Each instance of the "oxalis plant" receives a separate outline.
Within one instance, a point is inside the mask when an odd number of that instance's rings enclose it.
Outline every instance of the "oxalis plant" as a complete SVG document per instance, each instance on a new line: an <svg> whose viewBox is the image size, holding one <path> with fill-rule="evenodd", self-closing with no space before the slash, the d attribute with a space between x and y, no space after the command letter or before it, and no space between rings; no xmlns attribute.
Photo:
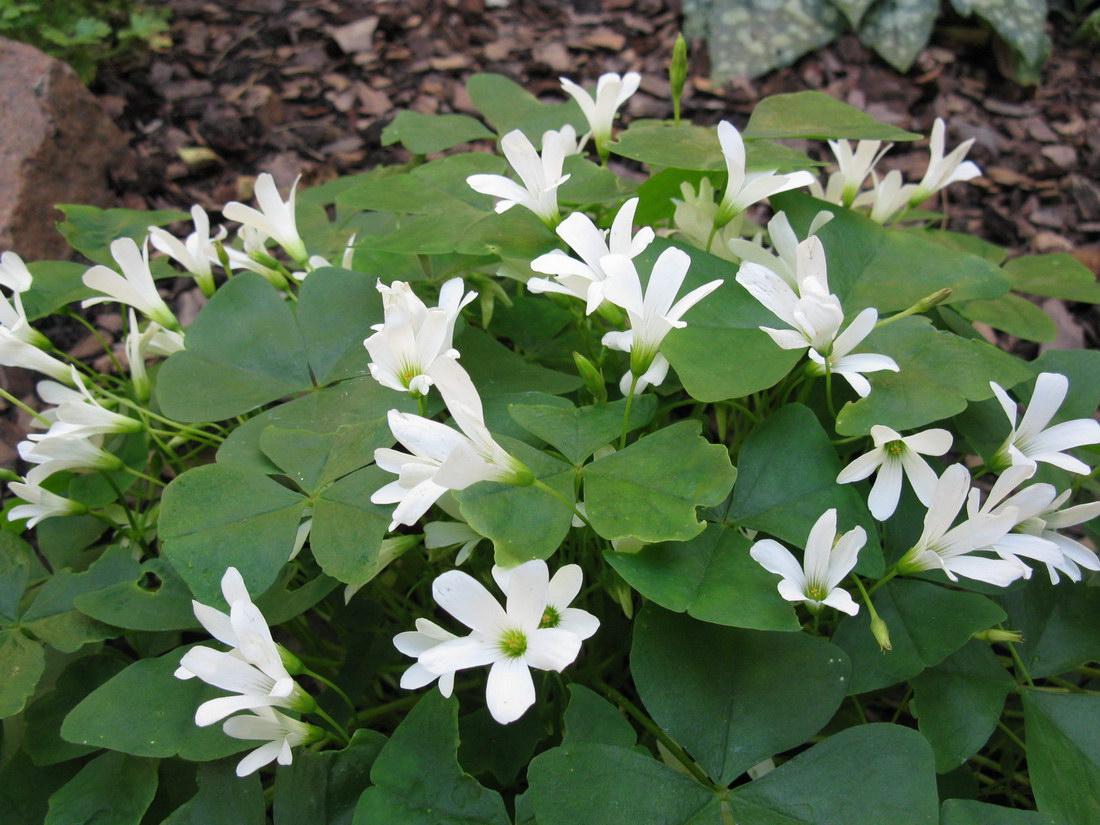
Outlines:
<svg viewBox="0 0 1100 825"><path fill-rule="evenodd" d="M68 206L61 231L93 265L1 258L0 362L44 373L34 408L4 392L33 419L0 533L3 745L0 796L4 823L497 824L1083 825L1100 821L1098 558L1087 542L1094 502L1100 355L1054 350L1029 363L986 342L975 323L1033 342L1054 338L1053 322L1021 293L1098 301L1092 276L1063 255L1015 258L979 239L938 229L943 191L981 173L936 122L922 179L885 171L888 142L918 139L815 92L761 101L745 129L640 121L614 135L614 116L640 78L604 74L593 93L563 79L564 103L542 103L503 77L481 74L467 88L483 118L401 112L382 135L414 158L301 192L259 175L253 205L227 203L221 228L201 209L147 213ZM122 305L124 345L90 364L64 356L31 323L76 303ZM158 292L156 278L190 275L209 300L186 329ZM835 171L774 140L829 139ZM678 102L684 64L674 63L671 86ZM191 218L185 239L161 228Z"/></svg>

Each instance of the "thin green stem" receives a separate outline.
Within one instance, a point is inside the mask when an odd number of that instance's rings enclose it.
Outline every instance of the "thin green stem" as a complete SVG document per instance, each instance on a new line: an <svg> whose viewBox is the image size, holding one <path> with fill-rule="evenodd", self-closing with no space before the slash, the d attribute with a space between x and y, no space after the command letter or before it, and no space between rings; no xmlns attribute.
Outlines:
<svg viewBox="0 0 1100 825"><path fill-rule="evenodd" d="M832 386L832 372L828 357L825 360L825 374L826 398L828 410L834 422L837 416L833 399Z"/></svg>
<svg viewBox="0 0 1100 825"><path fill-rule="evenodd" d="M592 526L585 514L580 511L577 507L557 491L538 478L532 480L532 486L544 491L560 501L568 507L573 513L578 518L587 526L591 528Z"/></svg>
<svg viewBox="0 0 1100 825"><path fill-rule="evenodd" d="M428 399L426 395L420 394L416 394L416 396L418 407L418 413L421 417L426 418L428 417Z"/></svg>
<svg viewBox="0 0 1100 825"><path fill-rule="evenodd" d="M619 446L620 451L626 447L626 439L629 427L629 419L634 399L639 378L637 375L632 373L632 379L629 391L626 398L626 402L622 424Z"/></svg>
<svg viewBox="0 0 1100 825"><path fill-rule="evenodd" d="M107 471L101 471L100 474L105 480L115 494L124 511L132 532L134 540L137 541L144 551L148 553L149 549L144 540L143 532L139 529L134 513L126 499L122 491Z"/></svg>
<svg viewBox="0 0 1100 825"><path fill-rule="evenodd" d="M1017 734L1002 721L998 720L997 725L1011 742L1012 741L1018 748L1026 754L1027 750L1026 744L1017 736Z"/></svg>
<svg viewBox="0 0 1100 825"><path fill-rule="evenodd" d="M899 571L896 565L892 565L886 572L884 576L873 584L867 592L867 596L873 595L879 588L888 582L893 578L898 575Z"/></svg>
<svg viewBox="0 0 1100 825"><path fill-rule="evenodd" d="M710 252L713 240L718 232L720 228L717 224L713 224L706 243L705 251L708 253Z"/></svg>
<svg viewBox="0 0 1100 825"><path fill-rule="evenodd" d="M160 480L136 470L124 464L121 469L136 477L162 487L167 487L166 483Z"/></svg>
<svg viewBox="0 0 1100 825"><path fill-rule="evenodd" d="M100 344L110 359L116 371L121 375L125 372L114 354L112 349L93 324L78 313L70 311L68 315L87 328Z"/></svg>
<svg viewBox="0 0 1100 825"><path fill-rule="evenodd" d="M1028 686L1035 687L1034 682L1027 668L1015 649L1015 646L1011 643L1007 643L1007 647L1016 669L1023 678ZM1003 629L1000 624L998 624L999 629Z"/></svg>
<svg viewBox="0 0 1100 825"><path fill-rule="evenodd" d="M360 711L355 715L355 724L360 725L387 714L393 711L397 711L404 710L413 706L421 698L419 694L413 694L408 696L380 705Z"/></svg>
<svg viewBox="0 0 1100 825"><path fill-rule="evenodd" d="M335 692L343 701L354 715L357 711L356 707L345 692L337 685L325 677L305 667L303 672L317 681L323 684Z"/></svg>
<svg viewBox="0 0 1100 825"><path fill-rule="evenodd" d="M721 790L707 775L702 769L683 749L680 745L673 740L662 730L642 711L621 693L601 679L597 679L594 684L611 699L618 704L661 743L688 771L695 779L706 786L717 790Z"/></svg>
<svg viewBox="0 0 1100 825"><path fill-rule="evenodd" d="M329 724L341 737L345 746L350 744L350 737L345 728L341 725L319 706L315 704L313 708L310 712L314 713L319 716Z"/></svg>
<svg viewBox="0 0 1100 825"><path fill-rule="evenodd" d="M2 388L0 388L0 398L4 399L24 412L48 426L52 423L46 418L38 412Z"/></svg>

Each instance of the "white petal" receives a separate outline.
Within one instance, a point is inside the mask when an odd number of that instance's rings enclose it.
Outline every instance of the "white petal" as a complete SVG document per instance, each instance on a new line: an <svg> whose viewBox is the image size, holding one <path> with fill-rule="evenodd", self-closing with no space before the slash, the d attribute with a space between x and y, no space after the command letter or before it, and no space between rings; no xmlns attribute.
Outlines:
<svg viewBox="0 0 1100 825"><path fill-rule="evenodd" d="M881 466L868 499L868 506L875 519L879 521L886 521L895 511L900 495L902 484L902 464L896 460L887 460ZM933 473L932 480L934 486L936 478Z"/></svg>
<svg viewBox="0 0 1100 825"><path fill-rule="evenodd" d="M481 583L462 571L452 570L441 574L433 583L432 592L437 604L456 619L472 629L490 638L498 636L501 628L508 624L507 614L497 601Z"/></svg>
<svg viewBox="0 0 1100 825"><path fill-rule="evenodd" d="M575 660L580 651L581 639L578 635L559 626L555 628L542 628L528 634L528 642L524 657L529 666L542 670L561 671Z"/></svg>
<svg viewBox="0 0 1100 825"><path fill-rule="evenodd" d="M490 670L487 682L486 695L487 707L493 717L498 723L507 724L519 719L535 701L534 685L528 667L522 658L507 658L494 663Z"/></svg>

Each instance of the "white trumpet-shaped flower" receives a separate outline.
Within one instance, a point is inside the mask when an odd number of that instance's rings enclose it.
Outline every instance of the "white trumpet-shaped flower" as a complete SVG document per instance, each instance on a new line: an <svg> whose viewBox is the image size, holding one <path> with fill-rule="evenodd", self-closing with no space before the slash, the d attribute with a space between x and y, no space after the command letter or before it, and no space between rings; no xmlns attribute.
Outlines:
<svg viewBox="0 0 1100 825"><path fill-rule="evenodd" d="M415 294L408 283L397 281L388 286L379 281L377 287L383 297L384 323L371 327L376 331L363 342L372 359L369 369L376 381L389 388L419 395L427 395L433 382L431 375L433 365L441 358L455 359L459 353L451 347L455 324L462 309L477 297L477 292L463 293L464 285L461 278L453 278L442 285L439 296L439 306L429 308Z"/></svg>
<svg viewBox="0 0 1100 825"><path fill-rule="evenodd" d="M819 610L823 606L829 606L854 616L859 608L848 592L838 585L850 573L856 564L859 552L866 542L866 531L858 526L847 532L837 535L837 511L829 508L815 523L808 536L801 564L787 548L772 539L755 542L750 550L750 556L768 571L783 577L778 586L779 593L786 600L794 602L804 601L813 610Z"/></svg>
<svg viewBox="0 0 1100 825"><path fill-rule="evenodd" d="M838 171L830 175L825 190L821 194L826 201L845 206L851 206L859 193L863 183L872 172L875 165L890 148L892 143L882 147L882 141L873 140L861 140L856 143L854 151L848 140L829 140L828 143L837 161Z"/></svg>
<svg viewBox="0 0 1100 825"><path fill-rule="evenodd" d="M16 293L24 292L30 289L33 279L32 275L20 256L13 251L6 251L0 255L0 285Z"/></svg>
<svg viewBox="0 0 1100 825"><path fill-rule="evenodd" d="M1016 559L990 558L976 554L981 551L988 551L1016 525L1017 509L1009 506L997 514L988 513L977 515L951 527L967 499L970 489L970 475L965 466L956 463L945 470L938 480L932 496L932 502L926 514L922 533L918 540L897 563L899 572L907 574L928 570L942 570L953 582L960 576L1004 586L1028 574L1028 568Z"/></svg>
<svg viewBox="0 0 1100 825"><path fill-rule="evenodd" d="M217 233L212 237L210 233L210 224L208 214L198 205L192 205L191 212L194 229L182 242L160 227L150 226L148 230L150 234L150 241L154 248L173 259L192 275L206 294L210 295L215 291L211 263L217 261L215 242L224 240L227 234L225 227L220 227Z"/></svg>
<svg viewBox="0 0 1100 825"><path fill-rule="evenodd" d="M636 72L628 72L621 76L616 73L605 73L599 77L594 97L572 81L563 77L559 78L563 90L573 97L580 107L587 121L599 154L602 158L606 152L606 144L611 136L613 121L619 109L637 90L642 77Z"/></svg>
<svg viewBox="0 0 1100 825"><path fill-rule="evenodd" d="M863 374L883 370L897 372L901 370L894 360L886 355L870 353L851 354L852 350L862 342L873 330L877 322L877 310L870 306L860 312L844 331L837 336L824 355L814 347L807 352L812 364L811 372L822 376L828 372L842 376L861 398L870 394L871 386Z"/></svg>
<svg viewBox="0 0 1100 825"><path fill-rule="evenodd" d="M7 298L0 294L0 326L6 329L16 338L37 348L44 348L50 346L49 340L43 335L31 326L23 306L20 293L15 292L10 303Z"/></svg>
<svg viewBox="0 0 1100 825"><path fill-rule="evenodd" d="M887 224L900 212L910 207L910 200L916 188L914 184L905 184L899 170L891 170L880 180L874 175L874 185L872 189L859 195L855 200L853 205L858 208L870 207L869 218L880 224Z"/></svg>
<svg viewBox="0 0 1100 825"><path fill-rule="evenodd" d="M780 211L768 222L768 233L773 252L768 252L758 243L740 238L731 239L727 243L728 248L743 261L760 265L778 275L794 289L798 289L798 253L799 241L785 213ZM833 213L823 209L815 216L810 225L807 237L813 236L834 217Z"/></svg>
<svg viewBox="0 0 1100 825"><path fill-rule="evenodd" d="M689 243L694 246L726 260L735 261L734 257L727 248L730 242L739 237L740 228L737 222L727 224L714 232L715 221L718 211L718 205L714 198L715 190L709 178L704 177L699 180L698 191L688 182L681 182L680 187L682 199L672 198L674 206L673 227L680 236Z"/></svg>
<svg viewBox="0 0 1100 825"><path fill-rule="evenodd" d="M721 149L726 161L728 180L715 220L715 226L724 226L754 203L784 191L811 185L816 181L809 171L800 171L788 174L776 174L774 170L750 173L746 171L746 155L744 142L738 130L729 121L722 121L717 129Z"/></svg>
<svg viewBox="0 0 1100 825"><path fill-rule="evenodd" d="M990 381L990 386L1008 419L1011 431L990 462L995 469L1001 469L1011 465L1044 462L1078 474L1087 474L1091 471L1088 465L1066 453L1067 449L1100 443L1100 423L1093 419L1078 419L1047 426L1065 399L1070 384L1065 375L1044 372L1038 376L1031 399L1022 417L1017 425L1017 405L998 384Z"/></svg>
<svg viewBox="0 0 1100 825"><path fill-rule="evenodd" d="M907 477L918 498L927 508L931 503L938 477L921 455L941 456L950 449L953 439L947 430L936 428L904 437L892 429L882 425L873 425L870 432L875 447L853 461L838 474L836 481L840 484L850 483L862 480L878 472L868 499L868 507L876 520L885 521L894 513L900 496L903 475Z"/></svg>
<svg viewBox="0 0 1100 825"><path fill-rule="evenodd" d="M79 515L88 511L84 505L53 493L36 484L17 482L10 482L7 487L11 493L27 503L15 506L9 510L7 517L9 521L28 519L27 527L32 528L41 521L49 517Z"/></svg>
<svg viewBox="0 0 1100 825"><path fill-rule="evenodd" d="M150 319L166 327L179 329L179 322L159 294L149 267L147 242L140 249L132 238L127 237L114 240L110 246L112 256L122 271L122 275L103 265L94 266L85 272L82 279L85 286L104 294L98 297L87 299L81 303L84 307L112 300L133 307Z"/></svg>
<svg viewBox="0 0 1100 825"><path fill-rule="evenodd" d="M970 180L982 174L980 168L972 162L963 160L974 142L974 137L965 141L945 157L945 123L941 118L937 118L934 123L930 139L930 157L928 167L922 179L911 193L909 203L914 206L922 202L936 192L954 182Z"/></svg>
<svg viewBox="0 0 1100 825"><path fill-rule="evenodd" d="M250 714L232 717L223 723L223 732L231 737L243 740L263 741L264 743L245 756L236 767L236 775L241 778L276 760L280 765L292 765L292 748L309 744L325 737L325 731L319 727L298 721L268 707L251 708Z"/></svg>
<svg viewBox="0 0 1100 825"><path fill-rule="evenodd" d="M295 262L304 265L309 257L308 252L297 228L295 206L296 188L301 177L295 179L287 199L283 201L272 175L262 172L255 182L255 195L259 210L236 201L226 204L223 210L224 217L252 228L280 245Z"/></svg>
<svg viewBox="0 0 1100 825"><path fill-rule="evenodd" d="M98 446L91 438L77 434L47 433L29 435L28 440L20 442L17 447L20 457L27 463L37 465L30 469L26 476L28 483L38 485L41 481L57 472L71 470L76 472L115 471L123 466L121 459Z"/></svg>
<svg viewBox="0 0 1100 825"><path fill-rule="evenodd" d="M636 234L632 234L633 221L639 198L631 198L620 208L609 231L599 230L587 216L579 212L572 213L556 227L556 232L582 260L578 260L558 250L538 257L531 262L531 270L552 275L554 279L530 278L526 287L533 293L554 292L573 296L585 301L587 314L593 313L603 301L607 276L600 263L601 259L610 254L634 258L646 249L655 236L650 227L641 228Z"/></svg>
<svg viewBox="0 0 1100 825"><path fill-rule="evenodd" d="M65 391L65 397L52 412L55 422L48 432L47 437L61 436L84 437L117 433L140 432L144 426L139 420L108 410L101 405L87 389L75 367L71 367L71 384L77 388L76 392L68 391L61 387L57 389Z"/></svg>
<svg viewBox="0 0 1100 825"><path fill-rule="evenodd" d="M72 383L68 366L44 352L33 344L29 343L6 326L0 326L0 366L21 368L39 372L64 383Z"/></svg>
<svg viewBox="0 0 1100 825"><path fill-rule="evenodd" d="M543 134L541 155L519 129L505 134L501 140L501 148L506 158L522 182L522 186L502 175L488 174L470 175L466 183L477 192L499 198L494 211L501 213L518 204L532 211L550 226L556 224L560 217L556 189L571 176L561 174L564 160L575 140L575 133L570 126L568 132L549 130Z"/></svg>
<svg viewBox="0 0 1100 825"><path fill-rule="evenodd" d="M549 613L549 574L545 561L533 560L520 565L510 572L505 607L481 584L466 573L455 570L441 574L433 584L433 595L439 606L472 630L470 635L435 644L420 654L418 662L427 672L442 675L473 667L490 666L486 692L487 706L494 719L504 725L517 720L535 702L535 690L529 668L559 672L574 661L580 650L582 639L578 634L559 626L550 626L554 616Z"/></svg>
<svg viewBox="0 0 1100 825"><path fill-rule="evenodd" d="M686 328L686 322L681 319L691 308L724 283L720 279L709 282L691 291L677 301L676 296L682 285L692 260L683 250L671 247L661 253L654 265L644 295L638 273L631 259L622 255L607 255L600 262L608 277L605 286L605 298L626 310L630 324L630 330L607 332L601 342L609 348L630 353L630 370L621 378L620 387L624 395L629 394L631 383L637 381L635 392L641 392L649 385L659 385L667 374L669 362L658 350L672 328Z"/></svg>
<svg viewBox="0 0 1100 825"><path fill-rule="evenodd" d="M1082 577L1081 568L1093 571L1100 570L1100 559L1095 551L1070 537L1056 531L1078 525L1100 516L1100 502L1090 502L1059 510L1072 493L1068 489L1055 498L1047 507L1034 518L1019 525L1018 530L1033 533L1043 523L1038 536L1054 543L1059 548L1062 557L1059 561L1046 564L1052 584L1059 584L1059 572L1066 574L1073 581L1080 581Z"/></svg>

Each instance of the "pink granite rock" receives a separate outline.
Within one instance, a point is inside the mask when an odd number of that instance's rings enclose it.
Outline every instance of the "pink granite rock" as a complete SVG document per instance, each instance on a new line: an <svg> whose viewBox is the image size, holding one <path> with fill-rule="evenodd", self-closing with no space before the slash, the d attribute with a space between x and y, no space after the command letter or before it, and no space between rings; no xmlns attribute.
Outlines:
<svg viewBox="0 0 1100 825"><path fill-rule="evenodd" d="M53 224L63 216L52 207L59 203L81 203L104 207L113 205L117 199L108 184L108 174L130 155L124 136L70 67L28 45L0 38L0 250L16 250L26 261L71 257L70 249Z"/></svg>

